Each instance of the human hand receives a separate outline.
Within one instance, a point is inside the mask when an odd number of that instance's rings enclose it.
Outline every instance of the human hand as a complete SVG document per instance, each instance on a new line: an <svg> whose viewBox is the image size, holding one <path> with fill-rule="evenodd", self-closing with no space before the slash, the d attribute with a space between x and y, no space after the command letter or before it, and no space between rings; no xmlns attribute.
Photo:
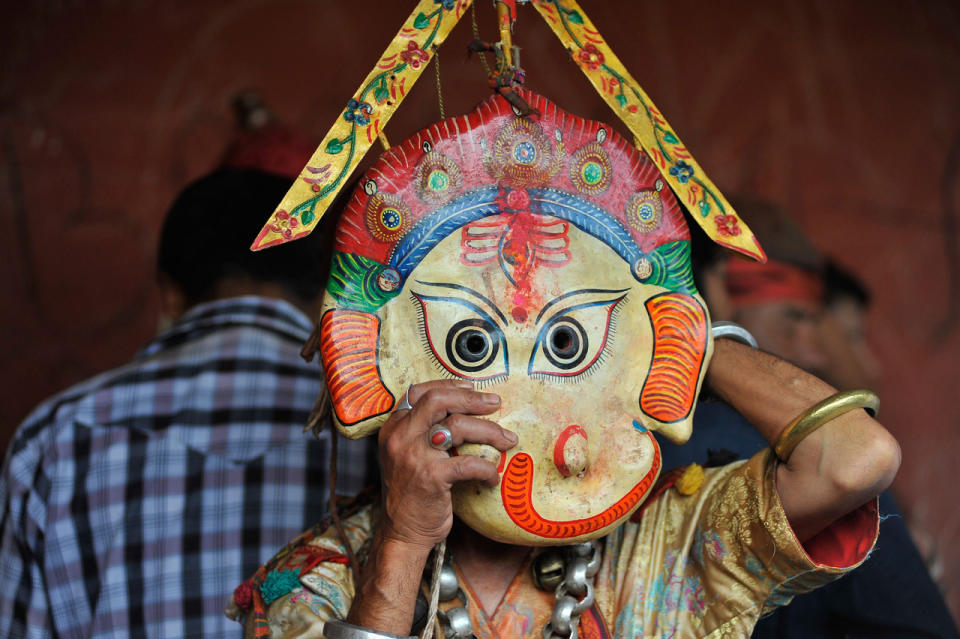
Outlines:
<svg viewBox="0 0 960 639"><path fill-rule="evenodd" d="M480 481L494 487L500 478L495 464L472 455L451 455L430 445L428 432L435 424L442 424L451 431L454 447L467 443L486 444L505 452L517 443L517 436L494 422L477 416L493 413L500 408L500 398L495 394L475 391L469 381L440 380L411 386L407 395L413 410L397 409L388 419L379 432L380 459L385 507L381 533L386 538L428 549L445 538L450 529L453 519L451 488L457 482Z"/></svg>

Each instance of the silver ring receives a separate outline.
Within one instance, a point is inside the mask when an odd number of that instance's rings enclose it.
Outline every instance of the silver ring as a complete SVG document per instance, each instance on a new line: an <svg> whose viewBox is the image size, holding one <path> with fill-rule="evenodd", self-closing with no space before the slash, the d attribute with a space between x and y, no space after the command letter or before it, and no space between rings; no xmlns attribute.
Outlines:
<svg viewBox="0 0 960 639"><path fill-rule="evenodd" d="M735 323L726 321L717 321L712 323L711 328L714 339L723 338L731 339L742 343L755 349L759 347L756 340L745 328Z"/></svg>
<svg viewBox="0 0 960 639"><path fill-rule="evenodd" d="M430 446L438 450L445 451L449 450L453 445L453 439L452 432L445 426L441 424L435 424L428 432L427 438Z"/></svg>
<svg viewBox="0 0 960 639"><path fill-rule="evenodd" d="M409 392L410 388L409 387L399 403L396 406L395 410L412 410L413 407L409 400Z"/></svg>

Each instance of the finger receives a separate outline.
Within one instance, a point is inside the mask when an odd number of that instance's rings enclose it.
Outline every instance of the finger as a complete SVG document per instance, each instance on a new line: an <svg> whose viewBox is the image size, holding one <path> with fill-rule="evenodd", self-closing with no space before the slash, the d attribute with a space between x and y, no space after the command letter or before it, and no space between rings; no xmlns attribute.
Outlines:
<svg viewBox="0 0 960 639"><path fill-rule="evenodd" d="M411 385L407 392L410 403L414 405L418 402L421 397L431 390L448 388L452 389L456 388L470 390L474 388L472 383L468 380L458 379L445 379L443 380L433 380Z"/></svg>
<svg viewBox="0 0 960 639"><path fill-rule="evenodd" d="M506 451L516 445L517 441L516 434L503 428L498 424L492 421L468 415L454 414L439 423L449 429L452 435L453 446L459 446L465 443L487 444L501 451Z"/></svg>
<svg viewBox="0 0 960 639"><path fill-rule="evenodd" d="M479 481L495 487L499 480L499 474L495 464L472 455L465 455L451 457L436 468L437 477L451 487L457 483L469 481Z"/></svg>
<svg viewBox="0 0 960 639"><path fill-rule="evenodd" d="M434 424L446 419L448 415L461 413L471 415L484 415L492 413L500 408L500 399L498 395L460 388L440 387L429 389L419 398L410 414L411 421L417 431L424 431Z"/></svg>

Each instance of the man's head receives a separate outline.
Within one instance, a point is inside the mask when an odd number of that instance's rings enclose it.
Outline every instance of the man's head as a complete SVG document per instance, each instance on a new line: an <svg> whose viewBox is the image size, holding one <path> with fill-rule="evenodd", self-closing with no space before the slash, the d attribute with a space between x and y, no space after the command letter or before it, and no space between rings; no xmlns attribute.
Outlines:
<svg viewBox="0 0 960 639"><path fill-rule="evenodd" d="M170 208L162 228L157 257L157 266L165 313L174 318L193 305L210 300L246 294L255 294L284 298L309 311L322 293L329 269L331 234L328 227L319 229L309 238L262 252L250 252L250 238L255 236L264 218L282 198L291 184L291 179L252 169L220 169L195 181L183 190Z"/></svg>
<svg viewBox="0 0 960 639"><path fill-rule="evenodd" d="M818 251L783 210L769 202L741 199L734 202L739 212L751 221L751 226L767 252L769 259L766 265L731 257L725 264L724 279L725 304L731 317L718 319L731 319L746 328L756 339L760 348L775 354L810 372L822 374L827 361L819 339L819 324L823 310L821 273L822 259Z"/></svg>
<svg viewBox="0 0 960 639"><path fill-rule="evenodd" d="M828 261L823 274L825 312L835 325L843 340L845 348L840 352L828 352L832 363L842 358L849 361L849 365L835 375L828 375L828 379L836 376L835 384L872 388L880 381L880 366L879 361L867 339L866 322L870 299L870 293L859 278L833 261Z"/></svg>
<svg viewBox="0 0 960 639"><path fill-rule="evenodd" d="M362 178L338 225L334 258L321 323L321 347L337 425L350 437L376 431L409 385L441 377L464 379L502 396L501 412L491 417L520 437L508 457L489 447L466 444L454 452L488 457L500 466L501 484L496 488L467 484L454 486L454 511L471 527L497 540L536 545L562 543L598 537L616 526L640 504L660 471L659 451L650 431L656 430L679 442L689 437L693 405L711 354L707 314L693 283L689 258L689 234L676 200L650 159L604 125L570 116L534 93L520 92L543 116L518 117L504 99L495 96L469 114L434 125L388 151Z"/></svg>

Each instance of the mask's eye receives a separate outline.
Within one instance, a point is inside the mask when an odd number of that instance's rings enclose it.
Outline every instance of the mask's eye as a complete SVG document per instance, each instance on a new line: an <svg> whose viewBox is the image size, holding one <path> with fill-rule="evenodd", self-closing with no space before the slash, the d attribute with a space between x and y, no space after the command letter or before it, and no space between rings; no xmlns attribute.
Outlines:
<svg viewBox="0 0 960 639"><path fill-rule="evenodd" d="M413 298L419 307L421 319L421 334L431 354L441 369L454 376L477 381L491 381L506 375L508 371L508 361L507 350L502 330L489 314L472 302L455 297L435 297L413 293Z"/></svg>
<svg viewBox="0 0 960 639"><path fill-rule="evenodd" d="M547 319L538 335L528 370L530 375L566 380L576 378L589 372L600 363L614 329L616 311L625 296L621 296L616 299L581 304L558 310L554 315Z"/></svg>
<svg viewBox="0 0 960 639"><path fill-rule="evenodd" d="M481 319L465 319L454 324L448 332L446 339L446 353L449 361L457 366L461 371L472 372L481 371L490 365L497 355L499 350L501 337L499 330L488 321Z"/></svg>

